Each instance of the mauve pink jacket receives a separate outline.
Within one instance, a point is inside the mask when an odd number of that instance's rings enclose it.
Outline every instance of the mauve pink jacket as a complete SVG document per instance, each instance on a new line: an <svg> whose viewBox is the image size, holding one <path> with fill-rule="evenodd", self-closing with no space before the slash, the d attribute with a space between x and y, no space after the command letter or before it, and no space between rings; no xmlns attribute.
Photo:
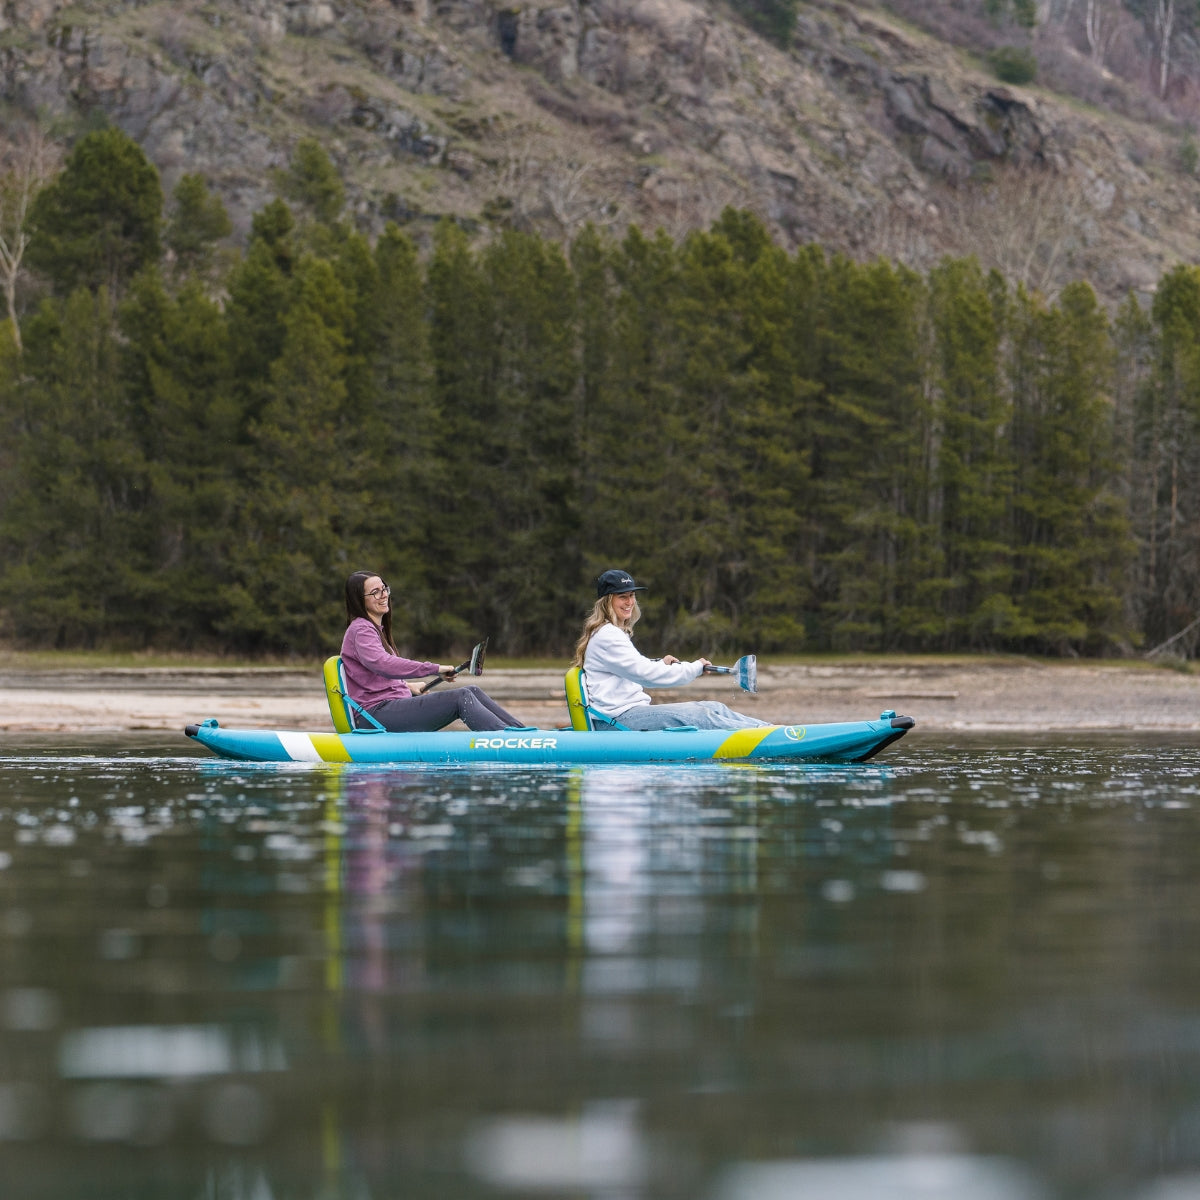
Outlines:
<svg viewBox="0 0 1200 1200"><path fill-rule="evenodd" d="M391 654L384 646L380 630L369 619L360 617L351 621L346 630L341 650L346 687L350 696L367 710L387 700L411 698L412 693L404 679L438 674L438 663L412 660Z"/></svg>

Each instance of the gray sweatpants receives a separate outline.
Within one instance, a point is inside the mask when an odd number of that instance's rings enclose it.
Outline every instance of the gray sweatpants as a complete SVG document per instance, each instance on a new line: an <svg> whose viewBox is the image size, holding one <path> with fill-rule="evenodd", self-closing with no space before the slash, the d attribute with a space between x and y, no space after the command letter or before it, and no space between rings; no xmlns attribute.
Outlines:
<svg viewBox="0 0 1200 1200"><path fill-rule="evenodd" d="M437 731L459 718L472 730L492 731L513 727L524 727L523 722L502 708L477 686L469 685L458 688L438 690L427 695L385 701L370 710L370 714L388 730L394 732ZM358 728L369 724L358 717Z"/></svg>
<svg viewBox="0 0 1200 1200"><path fill-rule="evenodd" d="M714 701L692 701L686 702L639 704L621 714L616 720L630 730L651 731L690 726L702 729L734 729L765 726L770 723L732 710L722 703Z"/></svg>

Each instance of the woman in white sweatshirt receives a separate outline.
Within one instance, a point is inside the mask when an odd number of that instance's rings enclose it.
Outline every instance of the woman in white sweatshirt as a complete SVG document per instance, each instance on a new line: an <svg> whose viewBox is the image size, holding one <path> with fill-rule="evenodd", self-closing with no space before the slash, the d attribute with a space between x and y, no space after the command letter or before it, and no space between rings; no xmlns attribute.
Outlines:
<svg viewBox="0 0 1200 1200"><path fill-rule="evenodd" d="M572 664L584 667L591 708L608 720L611 726L644 731L686 726L708 729L735 729L768 723L733 711L723 704L711 700L654 705L644 689L683 686L698 678L711 663L704 658L684 663L670 654L656 660L643 657L632 644L632 629L642 614L635 593L644 589L625 571L613 569L603 572L596 581L597 601L585 623Z"/></svg>

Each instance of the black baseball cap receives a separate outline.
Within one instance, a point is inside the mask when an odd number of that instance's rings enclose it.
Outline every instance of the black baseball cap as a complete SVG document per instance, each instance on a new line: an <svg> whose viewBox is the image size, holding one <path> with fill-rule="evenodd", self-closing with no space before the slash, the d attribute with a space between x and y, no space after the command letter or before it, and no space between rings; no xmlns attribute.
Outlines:
<svg viewBox="0 0 1200 1200"><path fill-rule="evenodd" d="M597 598L602 598L607 595L627 593L647 589L642 585L637 584L627 571L616 569L610 569L599 575L596 580Z"/></svg>

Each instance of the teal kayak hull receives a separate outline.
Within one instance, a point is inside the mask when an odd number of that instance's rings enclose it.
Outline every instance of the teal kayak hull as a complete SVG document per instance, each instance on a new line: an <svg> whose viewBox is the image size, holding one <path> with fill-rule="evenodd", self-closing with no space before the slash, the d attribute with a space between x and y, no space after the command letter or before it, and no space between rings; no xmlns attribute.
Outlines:
<svg viewBox="0 0 1200 1200"><path fill-rule="evenodd" d="M914 719L884 712L878 720L819 724L755 727L736 730L588 731L525 728L490 732L389 733L360 731L346 734L221 728L215 720L185 727L185 733L225 759L257 762L487 764L541 764L816 760L854 762L866 760L911 729Z"/></svg>

